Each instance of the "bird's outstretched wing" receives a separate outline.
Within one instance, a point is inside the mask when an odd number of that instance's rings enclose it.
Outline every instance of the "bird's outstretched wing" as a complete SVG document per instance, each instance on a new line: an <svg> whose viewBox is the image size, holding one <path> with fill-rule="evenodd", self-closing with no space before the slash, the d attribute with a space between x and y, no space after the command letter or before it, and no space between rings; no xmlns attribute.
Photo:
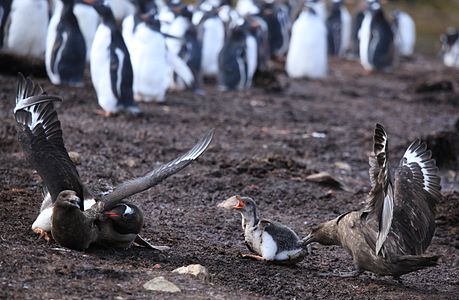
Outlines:
<svg viewBox="0 0 459 300"><path fill-rule="evenodd" d="M183 169L202 154L208 147L212 139L214 131L212 128L194 147L184 154L175 159L156 168L144 176L130 180L119 185L110 193L102 197L99 206L99 210L101 209L105 210L110 208L126 198L137 193L144 191L159 183L163 180Z"/></svg>
<svg viewBox="0 0 459 300"><path fill-rule="evenodd" d="M378 229L375 250L377 255L378 255L389 232L392 224L394 205L394 191L390 176L388 162L388 138L383 126L379 124L376 124L374 135L374 156L369 158L370 166L369 173L372 187L368 197L366 206L363 211L367 216L367 218L371 218L375 219L378 225Z"/></svg>
<svg viewBox="0 0 459 300"><path fill-rule="evenodd" d="M30 78L25 79L21 73L18 79L16 102L14 113L17 124L18 139L21 144L26 157L29 162L37 171L51 195L53 202L55 201L59 193L64 190L74 190L81 199L83 199L83 188L76 168L70 158L64 145L60 123L57 113L54 107L54 101L61 101L60 97L50 96L46 95L39 85L35 85Z"/></svg>
<svg viewBox="0 0 459 300"><path fill-rule="evenodd" d="M430 243L434 233L435 227L435 207L441 197L440 177L437 175L438 169L436 166L435 160L431 158L431 151L427 149L426 144L417 138L407 149L395 173L395 205L393 229L398 239L398 243L402 251L407 255L419 255L423 253Z"/></svg>

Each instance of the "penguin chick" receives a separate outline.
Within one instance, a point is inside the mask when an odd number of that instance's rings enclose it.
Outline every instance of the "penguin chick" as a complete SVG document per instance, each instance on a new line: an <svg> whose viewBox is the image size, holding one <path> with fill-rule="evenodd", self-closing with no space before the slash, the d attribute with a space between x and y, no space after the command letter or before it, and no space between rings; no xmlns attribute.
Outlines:
<svg viewBox="0 0 459 300"><path fill-rule="evenodd" d="M244 231L245 242L247 247L253 254L240 254L244 257L254 258L254 259L274 262L279 263L293 264L303 260L306 253L306 249L303 245L303 243L292 229L282 224L264 219L260 219L257 214L255 201L248 197L242 197L237 195L227 199L217 206L239 212L242 217L242 227Z"/></svg>
<svg viewBox="0 0 459 300"><path fill-rule="evenodd" d="M438 170L425 143L417 139L408 147L395 173L395 180L394 185L390 177L388 162L388 137L383 127L377 123L374 134L374 156L370 157L370 176L372 187L367 200L366 206L360 210L345 213L330 221L321 224L310 233L304 240L306 244L317 242L324 245L340 245L352 255L356 270L349 273L339 273L340 277L350 277L357 276L364 271L368 271L381 275L398 276L424 268L437 265L438 256L423 255L429 245L435 230L435 207L441 197L440 190L440 178L437 174Z"/></svg>

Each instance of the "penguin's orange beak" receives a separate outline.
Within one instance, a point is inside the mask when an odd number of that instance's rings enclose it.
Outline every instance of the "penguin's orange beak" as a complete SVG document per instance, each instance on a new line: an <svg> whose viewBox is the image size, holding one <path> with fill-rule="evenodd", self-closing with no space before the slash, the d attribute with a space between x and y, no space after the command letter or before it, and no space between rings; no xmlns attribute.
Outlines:
<svg viewBox="0 0 459 300"><path fill-rule="evenodd" d="M239 209L243 208L245 205L245 203L240 196L236 196L236 198L238 201L238 202L234 207L234 208Z"/></svg>

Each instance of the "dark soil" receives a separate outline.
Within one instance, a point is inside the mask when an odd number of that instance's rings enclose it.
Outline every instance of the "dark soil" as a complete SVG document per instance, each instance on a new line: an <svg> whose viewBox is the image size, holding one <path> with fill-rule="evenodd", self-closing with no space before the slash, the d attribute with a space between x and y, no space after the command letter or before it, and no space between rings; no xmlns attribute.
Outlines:
<svg viewBox="0 0 459 300"><path fill-rule="evenodd" d="M304 237L313 225L362 206L369 189L368 156L372 148L372 134L376 121L384 124L389 134L391 164L395 166L409 143L418 136L435 142L437 133L447 133L451 145L457 145L456 123L459 117L459 72L445 69L433 58L418 57L386 73L364 74L359 63L354 61L332 61L330 77L323 81L289 80L280 72L268 78L257 79L258 85L249 91L220 93L211 85L206 86L206 96L199 96L189 92L169 93L166 105L141 104L144 114L140 117L124 116L102 118L94 113L98 106L90 81L82 88L56 87L44 79L37 79L47 92L65 98L57 109L61 120L67 149L81 154L80 174L84 183L98 191L105 191L123 181L144 174L158 164L172 159L189 148L210 128L216 128L215 138L207 152L196 162L151 190L134 196L129 199L144 209L145 218L143 236L155 244L171 246L171 250L160 254L140 247L119 251L96 248L83 252L65 250L55 243L37 239L30 227L38 213L42 198L41 179L25 160L15 136L15 124L12 112L15 102L16 76L0 74L0 227L0 298L111 299L257 299L354 298L389 299L459 299L459 188L456 151L442 142L435 155L449 155L442 168L443 198L438 206L437 229L428 253L442 255L438 266L402 276L403 284L389 277L378 277L368 273L352 279L321 277L320 273L352 270L352 259L342 248L314 245L312 254L295 267L278 266L239 258L238 253L245 250L239 216L216 208L219 202L237 193L255 198L262 216L288 225ZM178 295L146 291L141 285L157 276L164 276L183 290ZM211 275L209 282L171 273L174 268L198 262L207 267ZM307 181L306 176L320 171L328 172L354 191L349 192ZM451 82L451 89L425 89L440 82Z"/></svg>

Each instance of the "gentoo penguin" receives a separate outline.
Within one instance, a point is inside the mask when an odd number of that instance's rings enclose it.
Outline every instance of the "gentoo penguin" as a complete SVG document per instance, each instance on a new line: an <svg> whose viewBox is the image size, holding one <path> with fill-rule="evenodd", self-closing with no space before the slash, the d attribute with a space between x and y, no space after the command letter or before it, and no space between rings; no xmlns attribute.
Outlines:
<svg viewBox="0 0 459 300"><path fill-rule="evenodd" d="M223 23L216 10L211 10L213 11L206 12L198 24L198 34L202 41L202 50L201 71L204 76L217 76L219 72L219 55L225 42L225 28Z"/></svg>
<svg viewBox="0 0 459 300"><path fill-rule="evenodd" d="M259 15L266 23L268 27L271 56L275 57L279 59L283 57L288 50L289 40L289 29L291 25L291 20L289 15L287 6L285 4L273 1L274 0L264 1L259 7L260 9Z"/></svg>
<svg viewBox="0 0 459 300"><path fill-rule="evenodd" d="M201 86L202 79L201 76L202 47L202 41L199 39L197 29L195 25L191 24L188 28L184 35L183 39L183 43L181 48L178 54L181 59L185 62L192 73L194 78L194 91L198 93L202 93ZM176 81L180 80L182 87L186 84L176 75Z"/></svg>
<svg viewBox="0 0 459 300"><path fill-rule="evenodd" d="M326 21L327 28L328 32L328 53L335 56L344 56L350 47L351 33L351 17L347 9L342 2L342 0L333 0L332 6L328 17Z"/></svg>
<svg viewBox="0 0 459 300"><path fill-rule="evenodd" d="M242 217L242 228L244 232L245 242L247 247L252 253L246 254L242 254L243 257L247 257L255 259L280 263L296 263L302 260L306 254L306 249L302 242L294 231L288 227L282 224L264 219L260 219L257 213L255 202L250 197L242 197L237 195L227 199L218 205L220 207L233 210L240 213Z"/></svg>
<svg viewBox="0 0 459 300"><path fill-rule="evenodd" d="M359 38L360 42L359 47L360 59L361 63L365 70L369 71L376 70L381 70L391 66L394 58L394 35L391 27L384 15L381 5L378 0L367 0L367 5L368 5L359 33Z"/></svg>
<svg viewBox="0 0 459 300"><path fill-rule="evenodd" d="M308 77L314 79L324 78L327 74L328 67L327 48L327 31L325 23L315 12L312 7L307 4L293 25L289 49L286 60L285 69L289 77L293 78Z"/></svg>
<svg viewBox="0 0 459 300"><path fill-rule="evenodd" d="M100 21L99 15L94 8L90 5L84 2L84 0L76 0L75 5L73 10L78 22L81 31L85 41L86 49L86 59L88 63L90 59L90 54L94 37L98 26Z"/></svg>
<svg viewBox="0 0 459 300"><path fill-rule="evenodd" d="M343 247L352 255L356 270L350 273L340 275L345 277L357 276L364 271L368 271L381 275L389 275L395 277L427 267L436 265L438 257L424 254L432 239L435 228L435 207L441 197L440 188L440 178L437 174L437 168L435 162L431 157L431 151L427 149L426 144L417 139L408 148L395 172L395 183L392 182L388 159L388 137L383 127L377 123L374 134L374 156L370 157L370 166L369 173L371 181L371 189L364 207L360 210L345 213L330 221L321 224L310 233L305 239L306 243L318 242L324 245L339 245Z"/></svg>
<svg viewBox="0 0 459 300"><path fill-rule="evenodd" d="M416 30L414 20L405 12L398 10L394 10L392 14L394 22L395 44L397 48L399 54L404 57L408 57L412 56L414 49L416 38Z"/></svg>
<svg viewBox="0 0 459 300"><path fill-rule="evenodd" d="M48 76L52 83L57 85L64 84L75 86L83 86L83 76L86 59L86 48L84 38L79 27L77 20L73 12L74 0L57 0L52 18L49 23L46 41L45 63Z"/></svg>
<svg viewBox="0 0 459 300"><path fill-rule="evenodd" d="M138 238L138 234L132 234L140 229L143 217L136 206L124 202L125 198L146 190L184 168L197 158L206 150L212 139L213 130L209 131L191 150L175 159L154 169L144 176L127 181L114 188L112 192L94 197L94 204L85 210L83 200L88 198L86 190L82 184L77 170L69 156L63 142L62 131L56 110L53 102L62 100L56 96L46 95L39 86L35 86L30 79L25 79L20 75L17 90L16 105L14 113L17 124L18 139L22 146L26 159L41 177L48 192L44 200L50 202L52 209L50 214L38 217L44 225L51 224L51 233L54 239L62 246L78 250L87 249L91 244L96 243L109 247L125 248ZM37 225L35 232L39 233L49 231ZM117 218L117 214L123 214L124 218Z"/></svg>
<svg viewBox="0 0 459 300"><path fill-rule="evenodd" d="M451 27L447 29L447 32L441 35L440 40L442 45L443 61L446 67L450 67L459 68L459 31L455 28Z"/></svg>
<svg viewBox="0 0 459 300"><path fill-rule="evenodd" d="M231 29L223 47L219 55L219 77L218 75L219 87L223 90L229 90L238 89L240 90L246 88L251 80L249 80L249 59L247 39L247 30L245 24L242 24ZM251 59L256 65L256 57ZM254 50L256 56L256 49L251 49Z"/></svg>
<svg viewBox="0 0 459 300"><path fill-rule="evenodd" d="M126 110L131 113L138 114L140 110L133 98L133 72L129 53L120 31L117 26L111 10L108 6L104 5L102 0L83 0L87 3L92 4L101 17L101 21L96 32L91 50L90 63L90 70L92 82L97 94L98 102L103 110L102 115L109 116L122 110Z"/></svg>
<svg viewBox="0 0 459 300"><path fill-rule="evenodd" d="M167 90L171 83L172 76L171 71L176 72L181 79L189 86L193 83L194 79L193 74L184 61L178 55L173 53L167 49L165 37L160 31L160 23L155 14L142 15L142 22L137 25L132 41L132 51L131 55L133 64L134 76L134 83L133 88L134 92L134 96L137 101L144 101L148 102L153 101L163 102Z"/></svg>
<svg viewBox="0 0 459 300"><path fill-rule="evenodd" d="M6 37L5 48L17 55L28 56L43 59L46 45L46 37L48 25L49 15L48 3L47 0L14 0L11 5L11 10L9 14L9 26L6 30Z"/></svg>
<svg viewBox="0 0 459 300"><path fill-rule="evenodd" d="M358 58L359 56L359 51L360 43L359 34L360 30L365 14L365 10L364 8L361 10L357 11L355 15L353 20L352 31L352 52L353 56Z"/></svg>

